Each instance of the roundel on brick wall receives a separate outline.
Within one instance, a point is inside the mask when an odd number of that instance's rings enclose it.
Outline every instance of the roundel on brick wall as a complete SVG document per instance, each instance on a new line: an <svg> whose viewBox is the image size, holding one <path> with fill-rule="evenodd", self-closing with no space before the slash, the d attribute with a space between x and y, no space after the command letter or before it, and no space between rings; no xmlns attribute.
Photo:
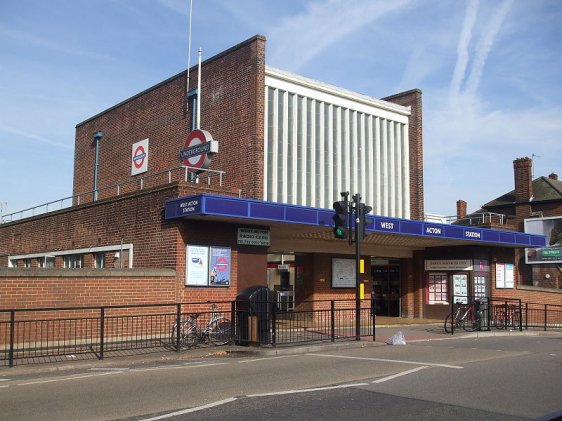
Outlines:
<svg viewBox="0 0 562 421"><path fill-rule="evenodd" d="M192 172L198 173L203 171L209 167L213 155L218 152L218 142L214 140L209 132L205 130L196 129L190 133L184 143L183 147L180 151L179 158L182 164Z"/></svg>

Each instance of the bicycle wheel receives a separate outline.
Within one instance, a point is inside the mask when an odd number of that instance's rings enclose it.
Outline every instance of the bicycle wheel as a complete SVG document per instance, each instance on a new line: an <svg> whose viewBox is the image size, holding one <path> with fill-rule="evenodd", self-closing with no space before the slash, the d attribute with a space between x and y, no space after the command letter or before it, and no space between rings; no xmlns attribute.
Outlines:
<svg viewBox="0 0 562 421"><path fill-rule="evenodd" d="M208 328L208 332L209 342L215 346L219 346L228 344L231 340L231 321L225 318L221 318L211 322Z"/></svg>
<svg viewBox="0 0 562 421"><path fill-rule="evenodd" d="M190 348L196 345L198 341L197 328L192 320L185 320L180 323L180 347L185 347ZM177 322L173 327L171 333L171 342L174 347L176 345L177 337Z"/></svg>
<svg viewBox="0 0 562 421"><path fill-rule="evenodd" d="M446 333L451 333L451 321L453 318L455 313L450 313L446 316L444 324L444 329Z"/></svg>
<svg viewBox="0 0 562 421"><path fill-rule="evenodd" d="M463 320L463 329L468 332L472 332L478 329L479 325L479 321L473 311L470 311Z"/></svg>

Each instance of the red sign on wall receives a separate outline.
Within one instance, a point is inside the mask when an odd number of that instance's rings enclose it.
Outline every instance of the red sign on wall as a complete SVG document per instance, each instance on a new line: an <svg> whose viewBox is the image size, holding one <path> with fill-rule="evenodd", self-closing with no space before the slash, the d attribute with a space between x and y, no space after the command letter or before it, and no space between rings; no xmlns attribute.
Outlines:
<svg viewBox="0 0 562 421"><path fill-rule="evenodd" d="M204 130L193 130L188 136L184 143L184 147L180 150L179 158L183 165L187 167L189 171L199 173L210 166L212 154L218 153L218 142L213 139L210 133Z"/></svg>

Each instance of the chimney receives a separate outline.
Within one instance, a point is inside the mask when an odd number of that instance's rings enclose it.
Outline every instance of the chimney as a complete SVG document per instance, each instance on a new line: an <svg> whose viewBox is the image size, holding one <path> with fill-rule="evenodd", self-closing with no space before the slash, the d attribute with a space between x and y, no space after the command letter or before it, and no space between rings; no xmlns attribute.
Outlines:
<svg viewBox="0 0 562 421"><path fill-rule="evenodd" d="M533 194L532 189L532 159L526 157L520 158L513 161L515 186L515 199L516 203L529 202Z"/></svg>
<svg viewBox="0 0 562 421"><path fill-rule="evenodd" d="M457 220L464 219L462 218L466 217L467 211L467 202L466 202L462 200L458 200L456 203L457 211Z"/></svg>
<svg viewBox="0 0 562 421"><path fill-rule="evenodd" d="M549 174L548 178L552 180L556 180L557 182L558 178L558 175L556 173L552 173L550 174Z"/></svg>

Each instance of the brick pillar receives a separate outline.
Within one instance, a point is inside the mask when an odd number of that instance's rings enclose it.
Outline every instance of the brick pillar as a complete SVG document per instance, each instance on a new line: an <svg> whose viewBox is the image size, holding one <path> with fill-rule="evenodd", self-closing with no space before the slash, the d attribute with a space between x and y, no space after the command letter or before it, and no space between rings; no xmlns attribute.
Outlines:
<svg viewBox="0 0 562 421"><path fill-rule="evenodd" d="M410 189L410 219L423 221L425 216L424 203L423 159L423 142L422 119L422 92L418 88L381 99L404 106L411 106L411 114L409 118L409 135Z"/></svg>
<svg viewBox="0 0 562 421"><path fill-rule="evenodd" d="M467 214L467 202L462 200L458 200L456 203L457 213L456 218L457 216L457 220L463 219Z"/></svg>
<svg viewBox="0 0 562 421"><path fill-rule="evenodd" d="M516 216L519 218L528 218L531 212L530 200L533 194L532 187L532 160L526 157L513 160L515 189L515 204Z"/></svg>

